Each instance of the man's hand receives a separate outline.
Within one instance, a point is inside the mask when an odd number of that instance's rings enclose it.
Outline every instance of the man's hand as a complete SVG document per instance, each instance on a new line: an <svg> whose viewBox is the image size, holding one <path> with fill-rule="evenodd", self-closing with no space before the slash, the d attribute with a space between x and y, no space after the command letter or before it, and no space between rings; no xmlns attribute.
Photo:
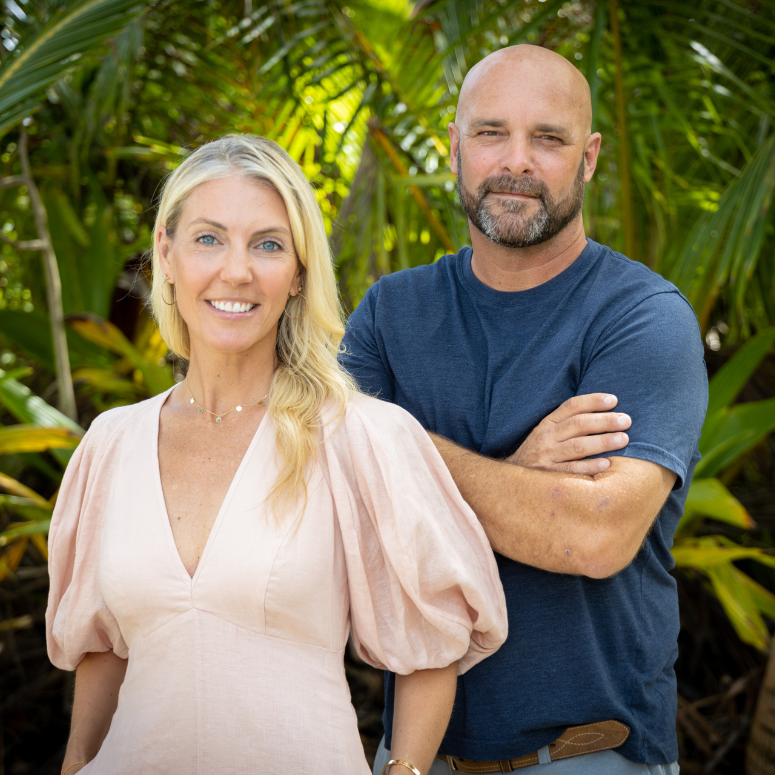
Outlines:
<svg viewBox="0 0 775 775"><path fill-rule="evenodd" d="M607 470L612 463L607 458L583 459L590 456L621 449L627 445L629 439L625 431L632 423L628 415L611 411L617 404L617 398L611 394L595 393L570 398L538 424L519 448L505 461L523 467L570 474L593 476Z"/></svg>

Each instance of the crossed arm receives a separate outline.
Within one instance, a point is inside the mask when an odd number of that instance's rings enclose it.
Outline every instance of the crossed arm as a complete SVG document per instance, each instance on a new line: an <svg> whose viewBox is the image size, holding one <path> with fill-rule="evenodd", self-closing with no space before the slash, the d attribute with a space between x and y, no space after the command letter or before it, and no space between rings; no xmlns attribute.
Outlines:
<svg viewBox="0 0 775 775"><path fill-rule="evenodd" d="M605 393L572 398L538 425L513 456L504 461L486 458L436 435L431 435L462 494L477 515L495 551L514 560L550 571L604 578L619 572L632 561L674 484L677 475L662 466L647 461L625 457L585 460L589 456L626 447L627 437L623 430L631 424L628 416L610 411L614 407Z"/></svg>

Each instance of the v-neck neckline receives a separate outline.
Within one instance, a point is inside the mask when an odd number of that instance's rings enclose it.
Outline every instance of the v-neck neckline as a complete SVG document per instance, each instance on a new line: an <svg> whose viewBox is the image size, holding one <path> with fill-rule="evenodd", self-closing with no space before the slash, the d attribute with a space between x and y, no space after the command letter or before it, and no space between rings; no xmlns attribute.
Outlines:
<svg viewBox="0 0 775 775"><path fill-rule="evenodd" d="M190 575L183 562L173 534L162 486L159 453L159 443L161 411L175 386L162 395L156 411L155 424L153 462L155 482L159 504L159 512L163 523L162 527L166 536L168 545L173 557L173 562L184 579L192 589L200 575L217 532L244 472L247 462L252 455L266 426L269 413L268 409L262 417L233 477L209 532L204 548L193 575Z"/></svg>

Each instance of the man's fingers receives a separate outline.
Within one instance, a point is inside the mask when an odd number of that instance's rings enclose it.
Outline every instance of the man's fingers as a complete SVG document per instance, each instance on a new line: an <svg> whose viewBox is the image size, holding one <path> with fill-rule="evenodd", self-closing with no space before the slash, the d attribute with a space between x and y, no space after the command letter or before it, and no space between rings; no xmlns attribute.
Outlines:
<svg viewBox="0 0 775 775"><path fill-rule="evenodd" d="M621 432L574 438L557 445L557 448L553 456L556 463L576 461L580 461L591 456L622 449L628 444L629 440L627 433Z"/></svg>
<svg viewBox="0 0 775 775"><path fill-rule="evenodd" d="M611 394L603 393L595 393L575 396L567 400L547 417L554 422L561 422L575 415L593 412L604 412L611 411L616 405L618 401L617 397Z"/></svg>
<svg viewBox="0 0 775 775"><path fill-rule="evenodd" d="M565 472L571 474L592 476L601 473L609 468L611 464L609 459L604 458L584 461L576 461L563 464Z"/></svg>
<svg viewBox="0 0 775 775"><path fill-rule="evenodd" d="M595 413L587 413L574 415L556 424L552 436L558 441L566 441L573 438L587 436L595 434L613 433L627 430L631 425L631 419L627 414L613 412Z"/></svg>
<svg viewBox="0 0 775 775"><path fill-rule="evenodd" d="M561 473L592 476L601 473L609 468L611 464L607 458L598 458L593 460L575 461L554 464L540 470L545 470L557 473Z"/></svg>

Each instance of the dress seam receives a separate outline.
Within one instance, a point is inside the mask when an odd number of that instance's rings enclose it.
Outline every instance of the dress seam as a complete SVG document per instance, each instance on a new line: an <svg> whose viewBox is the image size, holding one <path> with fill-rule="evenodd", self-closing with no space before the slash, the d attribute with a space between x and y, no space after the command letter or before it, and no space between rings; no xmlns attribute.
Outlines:
<svg viewBox="0 0 775 775"><path fill-rule="evenodd" d="M272 635L245 627L230 620L222 617L206 609L192 605L191 608L179 613L149 633L141 636L135 642L135 644L147 640L167 626L181 617L193 611L209 615L244 632L260 637L270 638L269 639L286 643L291 643L332 653L339 653L343 651L346 646L346 640L344 645L340 647L329 647L290 639ZM129 647L130 652L135 645Z"/></svg>
<svg viewBox="0 0 775 775"><path fill-rule="evenodd" d="M268 627L267 614L267 599L275 567L278 557L286 542L293 526L299 519L292 521L288 519L288 524L284 535L274 554L267 576L267 581L264 590L264 594L262 604L262 609L264 613L264 632L262 634L267 637L273 637L266 632ZM323 477L321 477L312 492L307 494L307 502L310 498L317 489ZM302 512L301 519L305 515Z"/></svg>

